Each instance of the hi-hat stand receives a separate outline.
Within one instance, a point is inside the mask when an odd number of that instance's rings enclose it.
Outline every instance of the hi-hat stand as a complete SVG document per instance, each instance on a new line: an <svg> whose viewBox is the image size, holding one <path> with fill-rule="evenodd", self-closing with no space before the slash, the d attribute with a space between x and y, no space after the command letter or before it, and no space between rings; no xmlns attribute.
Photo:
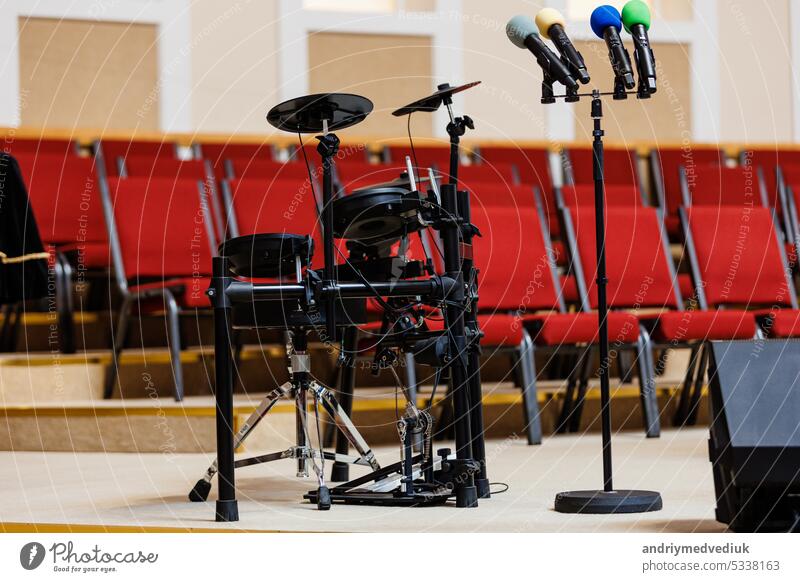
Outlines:
<svg viewBox="0 0 800 582"><path fill-rule="evenodd" d="M652 491L615 489L613 485L611 438L611 406L609 372L609 342L607 322L608 307L607 300L606 243L604 210L605 206L604 151L602 121L603 115L602 96L612 96L615 101L627 99L628 93L620 79L616 79L614 91L609 93L594 90L589 94L578 94L571 92L566 95L554 96L551 91L543 91L542 103L552 103L559 98L571 103L583 97L591 97L591 117L593 121L593 174L595 190L595 220L597 267L597 277L596 281L598 305L601 405L603 490L568 491L556 494L555 510L562 513L606 514L623 513L638 513L661 510L662 506L661 494Z"/></svg>

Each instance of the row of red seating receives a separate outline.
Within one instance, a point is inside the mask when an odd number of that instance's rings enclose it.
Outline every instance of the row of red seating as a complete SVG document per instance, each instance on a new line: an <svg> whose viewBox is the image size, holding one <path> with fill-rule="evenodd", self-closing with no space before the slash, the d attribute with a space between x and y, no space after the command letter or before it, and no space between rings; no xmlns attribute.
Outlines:
<svg viewBox="0 0 800 582"><path fill-rule="evenodd" d="M306 180L240 180L227 183L222 192L227 210L214 207L216 180L211 178L208 163L177 162L165 176L158 176L169 164L154 163L146 164L131 156L123 160L121 177L107 180L105 208L98 198L93 159L62 155L42 155L21 160L24 173L29 168L29 183L37 219L44 222L46 236L66 250L75 245L85 253L84 266L90 266L87 249L97 246L105 251L96 254L110 264L105 240L106 218L116 216L109 230L120 242L114 261L119 287L130 293L127 309L167 305L171 327L176 327L180 308L191 309L208 306L204 293L211 260L219 235L230 230L220 225L226 215L236 217L238 232L312 232L317 221L312 203L297 204L295 198L300 191L313 195ZM590 292L592 276L586 277L586 270L574 268L579 264L580 235L569 238L579 220L579 208L593 199L591 187L578 183L554 192L553 211L541 214L558 217L550 225L566 225L564 254L576 276L578 305L586 312L579 317L567 316L562 306L545 319L555 323L528 326L539 346L592 343L585 334L595 335ZM480 212L487 212L484 226L494 233L488 240L494 248L526 248L529 240L536 237L535 205L531 186L516 186L494 182L477 187L476 220L480 225ZM749 199L769 203L762 180L757 181L762 194L753 196L752 171L748 183L747 168L731 169L697 164L691 180L685 171L682 181L682 200L693 204L687 216L702 215L701 203L710 203L719 216L726 211L719 203L737 201L730 210L741 214ZM482 275L481 306L491 312L482 316L488 344L509 345L498 312L508 315L525 302L525 296L513 297L507 303L492 300L485 285L507 285L510 278L490 273L498 259L488 259ZM639 188L608 183L609 233L629 233L632 217L653 214ZM715 312L711 320L695 315L690 316L689 332L682 332L687 342L715 331L718 319L725 320L723 330L739 332L739 322L731 328L733 310L720 315ZM659 317L657 326L643 334L622 336L621 344L642 353L641 342L651 334L668 343L674 340L663 329L674 329L676 318ZM639 253L640 239L622 240L618 256L624 256L626 268L617 274L617 280L629 284L628 259ZM516 240L507 243L500 240L515 216L523 216L535 226L522 222ZM771 324L769 333L786 333L792 316L791 310ZM525 340L515 331L510 344L525 354ZM275 208L296 208L295 221L290 223ZM642 377L652 378L652 360L640 367ZM210 225L204 239L198 232L198 217ZM648 400L648 430L654 431L652 401ZM525 265L537 265L536 253L524 253ZM546 225L539 227L545 249L550 243ZM686 295L678 290L668 308L680 309L678 298ZM593 249L588 249L581 264L592 264ZM176 385L180 387L179 358L175 358ZM793 289L783 297L790 303L796 300ZM628 334L630 319L621 318L621 325ZM650 380L642 381L645 396L649 393ZM524 387L536 381L529 371ZM176 333L170 345L180 351ZM557 206L572 209L559 216ZM616 308L630 308L624 303L611 303ZM208 260L198 260L208 248ZM725 176L732 176L741 181L735 184ZM695 283L703 273L693 272ZM712 297L708 305L714 307L718 301ZM525 409L531 417L531 399ZM760 303L754 295L753 300L739 303ZM534 305L533 310L553 309ZM708 299L704 293L699 295L701 302ZM554 279L558 291L563 283ZM722 219L723 227L733 223ZM669 267L669 253L663 253ZM593 241L593 233L583 240ZM505 227L492 230L492 224ZM568 332L578 335L559 336Z"/></svg>

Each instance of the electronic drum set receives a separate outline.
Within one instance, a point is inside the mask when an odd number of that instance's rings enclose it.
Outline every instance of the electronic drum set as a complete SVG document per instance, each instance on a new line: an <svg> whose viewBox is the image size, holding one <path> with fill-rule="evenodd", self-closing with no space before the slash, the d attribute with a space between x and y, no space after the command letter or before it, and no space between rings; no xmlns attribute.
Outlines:
<svg viewBox="0 0 800 582"><path fill-rule="evenodd" d="M281 459L295 459L298 477L314 471L319 486L304 496L323 510L336 503L408 506L441 505L454 497L457 507L473 507L490 495L486 472L479 362L481 333L477 324L477 272L472 263L472 238L479 234L470 221L470 193L458 188L459 140L474 125L468 116L453 116L452 96L479 83L457 86L441 85L435 93L395 111L395 116L434 111L445 105L449 116L450 164L447 183L441 185L431 169L424 178L408 157L405 172L396 180L345 194L334 191L334 166L340 142L334 132L360 123L372 112L372 103L362 96L338 93L309 95L284 102L271 110L266 118L274 127L291 133L315 133L323 172L321 221L324 268L313 270L314 241L309 234L264 233L230 239L220 246L208 294L214 308L217 423L217 458L188 495L192 501L206 501L215 475L218 479L217 521L238 521L234 469ZM400 443L400 461L383 467L351 420L353 359L357 347L357 327L367 322L367 300L381 306L382 320L374 357L377 368L388 370L405 398L405 409L396 422ZM233 416L234 359L231 338L234 329L273 328L285 332L290 381L271 390L236 433ZM418 408L415 393L402 382L394 366L404 354L414 354L416 362L434 367L434 384L446 381L453 401L455 450L442 449L432 454L433 420L429 408ZM285 451L239 459L233 454L278 400L289 397L296 403L296 443ZM307 340L312 332L322 341L339 349L339 391L328 388L312 376ZM319 406L339 429L335 453L324 449ZM411 236L420 236L426 260L410 261L406 255ZM363 466L371 472L350 481L346 481L350 465ZM328 487L325 478L325 461L333 461L332 480L346 482ZM432 330L425 318L439 311L444 324ZM445 266L440 274L434 269L433 252L439 253ZM436 230L442 246L429 244L428 231ZM347 255L337 247L336 238L345 240ZM319 446L312 446L313 431Z"/></svg>

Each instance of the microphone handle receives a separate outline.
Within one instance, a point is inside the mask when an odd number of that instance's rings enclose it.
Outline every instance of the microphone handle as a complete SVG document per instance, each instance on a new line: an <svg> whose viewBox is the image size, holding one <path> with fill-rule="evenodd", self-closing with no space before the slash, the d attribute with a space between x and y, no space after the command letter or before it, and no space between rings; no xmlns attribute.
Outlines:
<svg viewBox="0 0 800 582"><path fill-rule="evenodd" d="M636 24L631 27L630 31L634 41L636 60L639 76L640 85L644 84L649 93L655 93L657 89L656 77L655 60L649 41L647 30L643 24Z"/></svg>
<svg viewBox="0 0 800 582"><path fill-rule="evenodd" d="M525 45L532 54L536 57L537 61L544 71L548 73L552 78L562 83L570 90L575 90L578 86L567 68L558 57L541 39L538 35L532 34L525 39Z"/></svg>
<svg viewBox="0 0 800 582"><path fill-rule="evenodd" d="M589 82L590 78L584 61L581 55L574 46L563 28L560 24L553 24L548 31L550 38L561 54L572 66L576 75L581 83L585 84Z"/></svg>
<svg viewBox="0 0 800 582"><path fill-rule="evenodd" d="M609 26L604 30L603 35L609 50L609 57L615 74L623 83L627 89L634 89L635 83L629 55L616 28L612 26Z"/></svg>

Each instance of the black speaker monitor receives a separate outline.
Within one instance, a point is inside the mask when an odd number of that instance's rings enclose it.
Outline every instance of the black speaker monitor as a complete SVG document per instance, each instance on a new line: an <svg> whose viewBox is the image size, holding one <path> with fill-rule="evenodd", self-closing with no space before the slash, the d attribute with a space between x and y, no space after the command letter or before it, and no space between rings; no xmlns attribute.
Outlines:
<svg viewBox="0 0 800 582"><path fill-rule="evenodd" d="M751 341L711 341L709 378L711 417L709 448L717 500L716 519L736 531L797 531L800 520L800 340L755 340Z"/></svg>

